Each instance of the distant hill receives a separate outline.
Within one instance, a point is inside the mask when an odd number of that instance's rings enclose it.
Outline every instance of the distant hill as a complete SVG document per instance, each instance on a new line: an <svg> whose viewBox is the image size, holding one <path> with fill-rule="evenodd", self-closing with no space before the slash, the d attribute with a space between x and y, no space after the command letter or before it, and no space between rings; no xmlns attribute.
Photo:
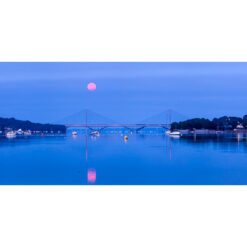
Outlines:
<svg viewBox="0 0 247 247"><path fill-rule="evenodd" d="M63 125L51 124L47 124L33 123L29 121L26 121L18 120L14 118L1 118L0 116L0 130L3 131L7 130L9 128L13 130L16 130L21 129L24 131L30 130L33 131L42 131L42 132L46 131L50 132L52 131L56 133L57 132L65 133L66 131L66 127Z"/></svg>

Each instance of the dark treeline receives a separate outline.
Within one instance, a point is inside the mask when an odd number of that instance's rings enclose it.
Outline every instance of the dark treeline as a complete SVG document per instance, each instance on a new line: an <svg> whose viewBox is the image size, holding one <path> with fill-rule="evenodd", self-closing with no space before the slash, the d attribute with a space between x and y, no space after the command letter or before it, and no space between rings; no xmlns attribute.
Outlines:
<svg viewBox="0 0 247 247"><path fill-rule="evenodd" d="M50 132L52 131L56 132L60 131L61 133L65 133L66 131L66 127L63 125L44 124L37 123L33 123L29 121L16 120L15 118L0 118L0 130L4 132L6 129L11 128L12 130L16 130L21 129L24 131L30 130L33 131L46 131Z"/></svg>
<svg viewBox="0 0 247 247"><path fill-rule="evenodd" d="M247 128L247 116L246 114L243 118L235 117L229 117L225 116L211 120L204 118L198 118L190 119L185 121L177 122L173 122L171 125L171 129L191 129L189 130L197 129L201 129L220 130L231 130L236 129L237 125L242 124L244 128Z"/></svg>

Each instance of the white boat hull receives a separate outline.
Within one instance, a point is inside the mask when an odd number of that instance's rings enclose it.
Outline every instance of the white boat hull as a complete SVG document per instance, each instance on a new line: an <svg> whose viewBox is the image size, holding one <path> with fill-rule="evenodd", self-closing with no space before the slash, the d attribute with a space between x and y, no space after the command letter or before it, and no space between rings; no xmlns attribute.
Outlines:
<svg viewBox="0 0 247 247"><path fill-rule="evenodd" d="M90 135L93 136L100 136L100 133L97 131L93 132L91 132Z"/></svg>
<svg viewBox="0 0 247 247"><path fill-rule="evenodd" d="M170 134L168 135L173 136L181 136L181 133L178 131L173 131L175 132L170 132Z"/></svg>
<svg viewBox="0 0 247 247"><path fill-rule="evenodd" d="M16 137L16 133L14 132L8 132L6 135L7 138L15 138Z"/></svg>

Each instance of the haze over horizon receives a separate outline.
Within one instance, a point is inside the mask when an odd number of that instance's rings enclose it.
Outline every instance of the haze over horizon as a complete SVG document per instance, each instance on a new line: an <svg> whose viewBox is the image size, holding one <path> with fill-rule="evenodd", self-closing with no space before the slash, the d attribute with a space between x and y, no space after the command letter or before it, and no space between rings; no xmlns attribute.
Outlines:
<svg viewBox="0 0 247 247"><path fill-rule="evenodd" d="M242 117L247 111L246 107L247 103L246 91L247 87L247 63L138 63L72 63L68 62L62 63L57 62L53 63L9 63L1 62L0 67L0 117L10 117L37 122L53 122L86 108L90 109L117 121L126 122L137 122L164 111L170 108L190 118L195 117L201 117L212 118L226 115ZM93 82L98 86L95 91L87 91L87 84Z"/></svg>

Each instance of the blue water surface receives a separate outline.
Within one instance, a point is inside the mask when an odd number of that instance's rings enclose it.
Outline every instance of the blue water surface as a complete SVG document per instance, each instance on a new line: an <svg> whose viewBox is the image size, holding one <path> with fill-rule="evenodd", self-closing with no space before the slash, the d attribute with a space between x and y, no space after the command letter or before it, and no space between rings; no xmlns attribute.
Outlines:
<svg viewBox="0 0 247 247"><path fill-rule="evenodd" d="M171 138L162 134L145 134L129 135L128 141L124 141L123 134L103 134L98 137L91 137L81 133L74 138L69 132L66 136L28 137L20 137L12 139L0 137L0 185L7 185L247 185L247 141L246 136L240 139L228 138Z"/></svg>

